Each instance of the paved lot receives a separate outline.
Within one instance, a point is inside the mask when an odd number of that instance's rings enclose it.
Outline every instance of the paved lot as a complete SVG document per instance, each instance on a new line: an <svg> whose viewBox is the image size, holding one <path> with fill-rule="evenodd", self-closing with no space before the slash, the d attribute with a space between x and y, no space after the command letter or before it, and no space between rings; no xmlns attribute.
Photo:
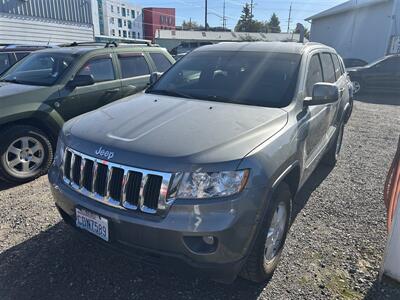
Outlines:
<svg viewBox="0 0 400 300"><path fill-rule="evenodd" d="M81 237L73 230L61 222L52 202L46 176L22 186L10 186L0 182L0 299L234 299L308 299L331 298L359 299L365 297L373 299L400 299L400 290L391 284L378 284L377 277L386 240L385 215L382 193L385 176L394 153L400 130L400 106L393 105L397 101L379 101L375 98L356 102L353 116L345 132L343 152L339 163L333 170L322 167L318 169L297 197L296 204L297 216L291 229L282 260L271 282L266 286L258 286L239 279L233 285L228 286L180 273L174 273L166 268L152 267L139 262L133 262L122 256L107 251Z"/></svg>

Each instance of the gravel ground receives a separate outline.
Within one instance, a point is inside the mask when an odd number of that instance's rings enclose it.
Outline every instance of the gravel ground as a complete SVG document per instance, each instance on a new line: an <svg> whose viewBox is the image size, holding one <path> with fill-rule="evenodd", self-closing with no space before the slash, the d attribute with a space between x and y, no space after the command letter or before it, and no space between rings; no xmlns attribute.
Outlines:
<svg viewBox="0 0 400 300"><path fill-rule="evenodd" d="M297 197L295 208L297 215L290 232L281 262L272 280L265 286L255 285L239 279L232 285L219 284L208 280L129 260L125 257L106 251L95 243L89 241L61 222L53 204L46 176L25 185L15 187L0 183L0 299L176 299L324 299L328 298L353 299L367 298L374 299L400 299L400 289L393 284L380 284L377 279L386 241L385 212L382 196L384 180L395 149L400 130L400 106L375 103L371 100L356 102L352 118L345 131L344 144L340 161L333 170L319 167Z"/></svg>

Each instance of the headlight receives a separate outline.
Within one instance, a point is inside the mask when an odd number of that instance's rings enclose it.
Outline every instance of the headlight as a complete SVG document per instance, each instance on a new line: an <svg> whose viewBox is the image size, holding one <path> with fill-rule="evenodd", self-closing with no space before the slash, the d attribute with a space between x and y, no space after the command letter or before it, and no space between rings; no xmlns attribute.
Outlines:
<svg viewBox="0 0 400 300"><path fill-rule="evenodd" d="M65 149L65 145L61 137L58 138L57 146L54 159L54 165L59 166L63 163L62 162L64 154Z"/></svg>
<svg viewBox="0 0 400 300"><path fill-rule="evenodd" d="M191 199L208 198L228 196L235 194L243 190L247 182L249 171L247 170L242 170L238 171L208 172L180 173L175 175L171 189L170 196L172 198L182 198Z"/></svg>

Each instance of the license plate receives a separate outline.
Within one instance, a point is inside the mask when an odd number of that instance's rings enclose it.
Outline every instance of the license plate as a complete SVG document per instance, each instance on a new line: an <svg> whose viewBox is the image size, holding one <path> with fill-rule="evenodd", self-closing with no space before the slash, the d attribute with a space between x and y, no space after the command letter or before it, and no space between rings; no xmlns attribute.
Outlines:
<svg viewBox="0 0 400 300"><path fill-rule="evenodd" d="M98 215L83 209L76 208L76 226L93 234L97 236L106 241L109 241L108 220Z"/></svg>

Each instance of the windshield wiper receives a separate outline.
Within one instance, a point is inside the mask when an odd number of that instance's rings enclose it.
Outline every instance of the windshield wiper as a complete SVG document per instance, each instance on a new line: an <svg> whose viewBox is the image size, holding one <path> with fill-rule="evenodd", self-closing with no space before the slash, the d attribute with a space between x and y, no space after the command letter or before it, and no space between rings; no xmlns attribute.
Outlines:
<svg viewBox="0 0 400 300"><path fill-rule="evenodd" d="M194 99L194 97L190 95L180 92L172 90L151 90L147 92L150 93L159 95L163 95L177 97L187 98L190 99Z"/></svg>
<svg viewBox="0 0 400 300"><path fill-rule="evenodd" d="M212 101L219 102L235 103L234 99L229 98L221 96L215 95L204 95L199 96L200 99Z"/></svg>

